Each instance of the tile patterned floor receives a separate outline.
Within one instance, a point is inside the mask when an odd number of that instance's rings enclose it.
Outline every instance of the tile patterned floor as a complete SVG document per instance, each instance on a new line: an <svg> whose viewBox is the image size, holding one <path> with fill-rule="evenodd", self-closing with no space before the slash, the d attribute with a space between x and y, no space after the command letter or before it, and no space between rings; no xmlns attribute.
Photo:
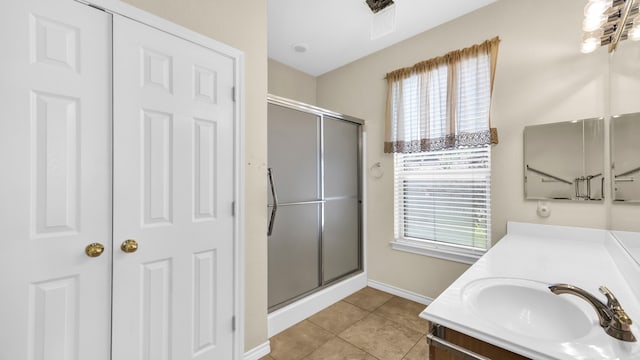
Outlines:
<svg viewBox="0 0 640 360"><path fill-rule="evenodd" d="M260 360L428 360L428 348L426 342L427 322L417 316L426 306L372 288L367 287L286 330L270 339L271 353Z"/></svg>

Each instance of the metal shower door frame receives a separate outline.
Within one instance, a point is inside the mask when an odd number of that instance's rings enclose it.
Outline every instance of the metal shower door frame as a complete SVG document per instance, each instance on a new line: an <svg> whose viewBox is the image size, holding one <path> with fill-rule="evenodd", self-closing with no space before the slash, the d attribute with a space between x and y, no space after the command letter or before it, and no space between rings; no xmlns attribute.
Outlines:
<svg viewBox="0 0 640 360"><path fill-rule="evenodd" d="M317 138L319 146L318 174L319 178L317 191L319 199L312 201L285 203L277 203L277 174L273 175L269 167L268 173L274 204L267 207L274 207L269 224L268 235L270 235L274 225L278 207L287 206L313 204L320 204L318 236L318 266L318 287L268 308L269 312L282 308L326 287L363 271L363 176L362 172L363 158L363 132L364 120L293 100L269 94L267 98L267 103L319 116ZM324 132L325 116L336 120L349 122L358 125L358 144L357 175L358 231L358 268L335 279L324 280L325 269L323 259L324 255L324 239L326 202L325 195L325 155Z"/></svg>

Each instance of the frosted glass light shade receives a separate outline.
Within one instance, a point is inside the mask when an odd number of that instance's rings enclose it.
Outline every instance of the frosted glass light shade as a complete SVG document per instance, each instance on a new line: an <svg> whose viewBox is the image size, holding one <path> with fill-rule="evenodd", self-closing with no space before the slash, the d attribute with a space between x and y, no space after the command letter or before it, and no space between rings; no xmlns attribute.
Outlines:
<svg viewBox="0 0 640 360"><path fill-rule="evenodd" d="M600 28L606 21L606 16L602 15L598 16L590 16L586 17L583 21L582 26L583 31L587 32L591 32L596 30Z"/></svg>
<svg viewBox="0 0 640 360"><path fill-rule="evenodd" d="M589 17L598 16L602 15L612 4L612 0L591 0L586 4L584 9L584 13L585 17Z"/></svg>
<svg viewBox="0 0 640 360"><path fill-rule="evenodd" d="M599 45L600 45L600 41L597 38L591 37L584 40L581 45L581 52L587 54L585 53L590 53L596 50Z"/></svg>
<svg viewBox="0 0 640 360"><path fill-rule="evenodd" d="M636 24L629 32L628 37L633 41L640 41L640 24Z"/></svg>

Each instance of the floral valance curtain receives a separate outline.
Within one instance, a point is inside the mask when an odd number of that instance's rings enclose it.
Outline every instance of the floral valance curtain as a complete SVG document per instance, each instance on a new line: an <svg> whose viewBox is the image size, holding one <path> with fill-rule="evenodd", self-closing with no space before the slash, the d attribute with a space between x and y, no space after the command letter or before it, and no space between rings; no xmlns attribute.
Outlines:
<svg viewBox="0 0 640 360"><path fill-rule="evenodd" d="M460 50L450 52L443 56L421 62L412 67L399 69L387 74L388 89L384 149L385 153L407 153L431 151L498 144L497 130L491 127L489 118L494 77L500 39L496 37L480 44Z"/></svg>

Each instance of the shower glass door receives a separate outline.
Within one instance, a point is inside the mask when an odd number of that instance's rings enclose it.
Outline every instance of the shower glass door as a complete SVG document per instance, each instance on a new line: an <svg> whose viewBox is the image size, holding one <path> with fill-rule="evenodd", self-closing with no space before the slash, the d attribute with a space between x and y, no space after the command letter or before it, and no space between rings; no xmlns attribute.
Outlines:
<svg viewBox="0 0 640 360"><path fill-rule="evenodd" d="M362 269L362 237L361 150L362 138L361 121L306 105L279 101L268 105L268 178L269 190L268 217L268 303L269 311L273 311Z"/></svg>
<svg viewBox="0 0 640 360"><path fill-rule="evenodd" d="M360 128L358 124L324 115L323 120L323 135L324 203L324 221L322 241L323 246L322 267L323 285L360 269L361 244L360 239L361 210L360 177Z"/></svg>
<svg viewBox="0 0 640 360"><path fill-rule="evenodd" d="M322 196L321 192L320 139L320 116L275 105L269 103L268 114L268 159L270 176L268 214L270 221L268 242L268 305L270 309L287 302L317 288L321 282L320 266Z"/></svg>

